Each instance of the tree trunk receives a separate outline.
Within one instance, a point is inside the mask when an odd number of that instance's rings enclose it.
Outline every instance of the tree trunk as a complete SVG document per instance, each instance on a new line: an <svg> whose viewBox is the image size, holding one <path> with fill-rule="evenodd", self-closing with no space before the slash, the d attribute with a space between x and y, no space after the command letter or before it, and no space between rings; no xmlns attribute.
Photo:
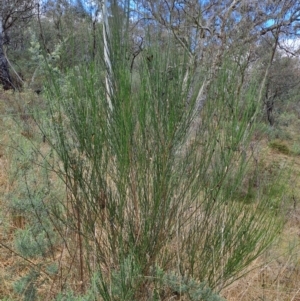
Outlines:
<svg viewBox="0 0 300 301"><path fill-rule="evenodd" d="M9 72L9 69L7 60L5 56L4 49L4 35L3 31L2 20L0 16L0 82L2 85L4 89L4 90L13 89L13 86Z"/></svg>
<svg viewBox="0 0 300 301"><path fill-rule="evenodd" d="M274 118L273 113L274 101L273 99L266 101L266 106L267 118L269 122L269 123L272 127L274 124Z"/></svg>

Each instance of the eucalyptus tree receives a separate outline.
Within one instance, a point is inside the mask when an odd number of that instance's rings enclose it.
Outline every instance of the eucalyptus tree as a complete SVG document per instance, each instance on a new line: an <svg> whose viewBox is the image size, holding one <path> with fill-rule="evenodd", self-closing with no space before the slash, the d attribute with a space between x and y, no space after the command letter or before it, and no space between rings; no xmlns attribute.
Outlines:
<svg viewBox="0 0 300 301"><path fill-rule="evenodd" d="M149 0L133 1L132 5L137 23L162 29L172 33L177 42L178 46L184 48L190 54L190 67L194 70L200 67L205 73L205 87L208 87L215 74L222 63L222 59L227 53L238 58L243 51L243 58L253 55L260 40L266 36L278 34L278 39L273 39L273 43L278 43L284 35L290 36L298 34L300 25L300 5L298 0L269 0L265 1L253 0L229 0L221 1L175 0L157 1ZM199 102L204 99L205 89L202 89L202 96L199 94ZM270 57L273 48L271 46Z"/></svg>
<svg viewBox="0 0 300 301"><path fill-rule="evenodd" d="M26 24L27 21L31 19L34 14L34 8L36 7L37 1L35 0L2 0L0 3L0 81L4 89L14 89L9 70L9 66L8 61L6 55L6 46L10 44L10 37L9 33L11 29L19 23Z"/></svg>
<svg viewBox="0 0 300 301"><path fill-rule="evenodd" d="M265 95L263 99L265 107L265 111L268 122L272 127L276 122L276 118L278 115L279 111L283 111L283 107L287 107L289 102L294 100L299 91L300 85L299 72L300 68L299 63L299 56L291 49L286 49L281 46L284 43L279 43L278 50L270 67L270 71L266 81ZM266 52L270 45L267 38L257 50L263 58ZM261 64L258 68L261 76L262 76L264 66L267 64L266 60L261 60Z"/></svg>
<svg viewBox="0 0 300 301"><path fill-rule="evenodd" d="M8 63L6 58L5 55L3 47L4 43L4 38L2 21L2 17L0 17L0 69L1 71L0 76L1 84L3 85L4 89L8 89L12 87L11 76L10 78Z"/></svg>
<svg viewBox="0 0 300 301"><path fill-rule="evenodd" d="M299 92L299 87L300 83L299 76L299 54L300 48L298 43L299 39L297 36L297 31L295 31L294 36L292 35L288 36L286 35L279 39L277 49L270 67L270 71L266 80L266 86L264 99L265 111L268 122L272 126L276 123L276 119L280 110L282 111L283 106L287 106L289 101L293 100ZM262 75L262 69L266 66L268 58L267 58L269 50L272 47L274 36L269 35L264 38L258 46L256 50L256 56L262 57L261 58L257 68Z"/></svg>
<svg viewBox="0 0 300 301"><path fill-rule="evenodd" d="M98 28L100 27L99 18L101 7L97 2L80 0L75 1L59 0L48 0L43 3L38 19L40 35L38 34L41 45L46 54L51 56L51 52L55 52L56 47L60 48L59 54L59 58L57 58L57 65L62 72L69 68L72 68L83 61L88 62L94 59L96 48L99 47L99 41L101 38L98 34Z"/></svg>

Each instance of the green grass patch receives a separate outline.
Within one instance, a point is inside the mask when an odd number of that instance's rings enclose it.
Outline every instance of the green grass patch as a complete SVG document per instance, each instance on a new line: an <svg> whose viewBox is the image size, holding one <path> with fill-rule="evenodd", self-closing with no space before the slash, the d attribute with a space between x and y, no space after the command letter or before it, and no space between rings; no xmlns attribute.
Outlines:
<svg viewBox="0 0 300 301"><path fill-rule="evenodd" d="M269 146L274 150L286 155L291 155L292 153L288 146L283 142L279 140L274 140L269 143Z"/></svg>

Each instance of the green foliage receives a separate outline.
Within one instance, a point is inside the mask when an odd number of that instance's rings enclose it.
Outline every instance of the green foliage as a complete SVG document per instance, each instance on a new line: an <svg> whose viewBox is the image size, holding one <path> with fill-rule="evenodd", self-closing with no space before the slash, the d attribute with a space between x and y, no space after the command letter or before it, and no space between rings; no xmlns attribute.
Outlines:
<svg viewBox="0 0 300 301"><path fill-rule="evenodd" d="M30 272L25 276L16 281L14 285L14 289L18 294L22 295L23 300L35 300L38 294L37 292L40 284L37 280L38 274L30 262L40 262L39 266L40 270L45 271L50 275L55 275L58 269L57 263L45 260L53 252L53 248L59 243L60 239L56 231L59 229L59 220L56 220L54 224L49 209L56 205L56 192L53 191L51 182L49 178L48 164L51 160L48 151L40 152L41 139L29 139L21 134L22 129L16 124L10 124L8 133L11 137L10 144L8 148L9 152L7 156L10 162L9 184L11 185L11 189L5 196L4 202L5 210L11 212L13 226L16 227L13 238L12 248L22 259L28 259L25 263L29 265ZM8 276L15 277L15 275L8 274ZM39 167L38 162L42 164Z"/></svg>
<svg viewBox="0 0 300 301"><path fill-rule="evenodd" d="M181 276L174 274L167 274L164 279L165 284L169 286L175 292L181 296L181 295L185 295L189 296L189 300L194 301L199 301L197 300L206 301L224 301L224 299L219 296L219 295L215 293L204 283L199 283L193 279L187 279Z"/></svg>
<svg viewBox="0 0 300 301"><path fill-rule="evenodd" d="M300 143L296 142L294 142L292 146L292 150L291 151L294 155L299 156L300 154Z"/></svg>
<svg viewBox="0 0 300 301"><path fill-rule="evenodd" d="M288 126L292 124L291 123L297 119L296 115L293 113L286 112L282 112L279 116L277 122L279 126L283 126L288 127Z"/></svg>
<svg viewBox="0 0 300 301"><path fill-rule="evenodd" d="M197 301L223 301L224 299L210 289L206 283L201 283L191 278L181 276L181 275L171 272L166 272L162 269L158 267L155 267L148 278L148 286L143 289L148 290L147 301L154 301L165 300L166 298L179 297L184 300ZM95 274L93 277L92 286L85 295L79 296L76 297L72 292L61 294L55 299L58 301L63 301L74 300L83 301L94 300L99 293L105 300L140 300L134 297L135 288L142 278L140 272L131 259L127 259L121 266L119 271L114 271L110 286L111 293L104 293L103 288L103 280L100 274Z"/></svg>
<svg viewBox="0 0 300 301"><path fill-rule="evenodd" d="M57 263L51 263L53 264L49 264L46 268L46 272L50 275L54 275L58 273L58 267Z"/></svg>
<svg viewBox="0 0 300 301"><path fill-rule="evenodd" d="M39 156L37 150L33 148L33 141L29 141L25 138L20 138L15 146L15 151L11 153L11 159L13 163L11 167L11 182L15 185L15 189L10 192L6 196L6 206L11 211L14 216L21 216L26 222L26 228L17 230L14 238L16 250L23 256L29 258L39 256L45 256L49 250L56 242L56 237L49 218L48 200L54 197L50 192L49 180L47 175L40 170L37 175L37 170L36 161Z"/></svg>
<svg viewBox="0 0 300 301"><path fill-rule="evenodd" d="M50 246L51 241L49 242L48 238L46 234L47 233L40 232L42 233L34 233L33 229L28 227L27 229L22 230L18 230L15 234L15 247L17 252L21 255L28 258L32 258L38 256L45 256Z"/></svg>
<svg viewBox="0 0 300 301"><path fill-rule="evenodd" d="M65 70L83 61L91 61L93 58L93 47L98 46L98 39L101 37L92 30L100 26L98 23L93 26L91 17L87 13L83 13L82 8L79 4L75 5L67 5L61 1L59 6L54 5L52 1L48 1L42 5L47 7L47 13L39 18L34 17L29 19L25 17L24 24L20 23L21 19L17 18L6 34L10 42L6 43L7 51L13 84L19 89L22 85L25 89L28 87L34 90L39 90L43 88L45 79L42 66L43 59L37 60L40 57L47 57L48 63L56 64L54 66L60 70ZM56 52L59 47L61 52ZM39 14L43 11L39 9Z"/></svg>
<svg viewBox="0 0 300 301"><path fill-rule="evenodd" d="M93 300L98 297L104 300L162 300L179 295L188 300L222 301L217 293L240 276L251 263L269 246L282 224L269 193L255 194L250 189L242 201L240 188L247 171L248 157L247 153L259 108L259 86L249 77L245 83L243 59L225 54L215 72L203 75L202 66L195 70L188 49L178 49L176 40L168 34L162 43L149 35L145 38L147 47L132 62L128 57L131 50L128 15L117 13L118 8L112 5L111 34L108 41L113 71L108 72L108 63L103 61L103 45L95 49L92 60L90 49L86 50L87 63L79 59L84 43L77 50L74 32L53 40L48 56L33 34L30 51L37 71L42 77L46 70L49 76L45 92L46 100L45 111L38 108L33 113L40 136L45 138L46 152L34 136L31 140L21 140L14 144L13 163L11 180L15 185L15 190L7 197L8 208L26 218L26 227L15 232L15 250L25 258L46 257L60 241L66 250L66 263L43 264L42 268L51 275L68 271L68 275L62 276L66 291L57 296L57 300ZM27 299L27 286L34 297L38 284L32 275L18 281L15 290ZM72 23L75 29L81 26L66 18L59 25ZM82 296L75 297L78 288L72 283L81 283ZM91 287L82 288L85 279L90 279ZM111 83L112 94L108 97L107 82ZM63 26L56 29L59 36L63 31ZM68 279L70 273L76 280ZM70 266L61 268L70 261ZM49 43L53 39L49 33Z"/></svg>
<svg viewBox="0 0 300 301"><path fill-rule="evenodd" d="M291 153L291 152L286 144L280 141L276 140L269 143L269 144L271 148L281 153L286 155L290 155Z"/></svg>
<svg viewBox="0 0 300 301"><path fill-rule="evenodd" d="M60 160L59 173L71 195L68 207L62 202L61 207L65 210L61 217L66 227L71 227L83 236L85 243L79 247L84 254L93 253L94 265L88 260L83 263L92 278L92 272L98 274L100 281L97 289L103 300L137 300L146 298L148 288L152 287L151 274L155 266L160 266L164 274L177 275L186 295L192 300L202 297L211 300L218 298L212 291L219 291L236 278L270 243L281 226L267 196L254 197L251 204L237 200L236 195L246 171L247 161L246 151L259 105L257 101L258 87L253 82L243 83L238 65L228 57L224 60L215 76L199 99L205 79L192 72L187 73L189 66L188 54L178 50L172 38L165 41L163 53L159 44L149 38L148 49L137 58L132 73L126 52L129 44L126 33L115 25L110 46L112 61L112 111L109 106L105 84L105 65L99 57L91 64L82 64L68 71L65 76L52 73L46 91L49 119L40 114L41 127ZM166 285L170 288L176 284L170 277Z"/></svg>
<svg viewBox="0 0 300 301"><path fill-rule="evenodd" d="M31 270L28 274L16 281L14 285L14 290L19 294L23 296L23 300L26 301L32 301L36 300L37 294L36 285L35 287L35 282L39 275L35 270Z"/></svg>
<svg viewBox="0 0 300 301"><path fill-rule="evenodd" d="M271 140L271 141L276 139L283 140L289 140L291 139L291 135L289 133L286 129L286 128L279 127L275 126L276 127L268 127L266 131L266 132L268 136L269 140Z"/></svg>
<svg viewBox="0 0 300 301"><path fill-rule="evenodd" d="M135 289L140 285L141 281L141 271L137 264L135 263L134 259L129 257L130 258L125 258L124 262L120 266L120 270L112 272L112 281L111 294L115 300L134 300Z"/></svg>

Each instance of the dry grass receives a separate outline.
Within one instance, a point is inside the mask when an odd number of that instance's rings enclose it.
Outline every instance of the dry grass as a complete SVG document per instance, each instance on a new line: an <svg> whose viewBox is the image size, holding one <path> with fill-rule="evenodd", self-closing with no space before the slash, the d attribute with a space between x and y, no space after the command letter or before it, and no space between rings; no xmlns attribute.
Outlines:
<svg viewBox="0 0 300 301"><path fill-rule="evenodd" d="M290 151L290 147L291 141L276 140L274 143L269 143L265 138L260 144L260 151L267 168L272 165L284 167L284 171L281 177L287 177L287 190L285 195L286 223L282 232L276 241L266 253L255 261L250 268L251 271L223 291L222 294L228 301L251 301L255 300L270 301L300 301L300 246L299 242L300 232L300 184L299 180L300 172L300 158ZM291 130L289 133L294 139L294 141L298 139L295 132Z"/></svg>
<svg viewBox="0 0 300 301"><path fill-rule="evenodd" d="M253 265L253 270L225 290L224 290L223 294L228 300L235 301L266 300L274 300L283 301L300 300L300 254L298 241L299 239L299 228L294 225L292 226L288 223L278 240L265 255L258 259Z"/></svg>

